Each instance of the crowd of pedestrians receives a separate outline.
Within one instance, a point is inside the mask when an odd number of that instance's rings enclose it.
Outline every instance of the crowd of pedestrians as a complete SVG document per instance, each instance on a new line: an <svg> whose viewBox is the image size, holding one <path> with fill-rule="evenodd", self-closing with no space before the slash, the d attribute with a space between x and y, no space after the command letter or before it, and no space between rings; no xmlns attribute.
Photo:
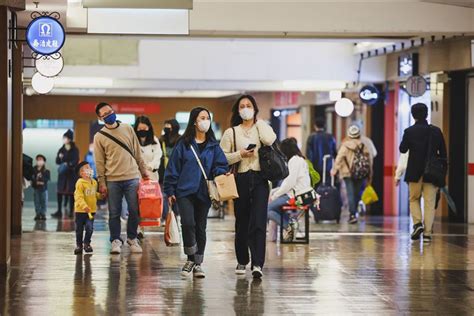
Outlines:
<svg viewBox="0 0 474 316"><path fill-rule="evenodd" d="M164 200L163 207L163 221L170 211L180 215L183 246L187 259L181 270L181 276L206 277L202 265L205 256L207 216L212 203L207 181L221 175L234 174L238 197L234 201L236 274L244 275L249 267L254 278L263 278L268 226L272 232L281 224L284 232L283 238L291 240L296 234L289 215L281 209L296 198L316 189L318 185L328 185L327 180L334 176L340 179L335 185L339 189L343 185L347 193L349 217L348 224L358 223L358 206L361 202L361 194L372 182L374 161L377 151L372 141L362 133L359 125L353 124L348 127L346 136L338 147L334 136L326 131L324 118L315 118L315 131L307 138L305 157L294 138L285 139L280 144L271 126L259 118L259 106L252 95L241 95L232 107L230 125L219 142L213 132L210 112L202 106L192 109L183 135L179 135L180 125L175 119L165 121L162 135L157 139L151 120L145 116L138 116L133 127L118 120L113 108L107 102L96 105L96 116L105 125L96 135L83 162L79 162L79 152L74 142L74 133L69 129L63 136L63 145L57 153L58 178L57 193L58 209L52 216L60 219L63 215L76 218L76 254L92 253L91 240L97 204L104 200L108 201L111 254L120 254L124 245L128 245L132 253L142 253L139 237L144 238L144 232L140 227L138 191L140 180L160 182ZM430 242L433 231L436 198L439 188L443 186L447 157L446 148L441 130L427 123L428 108L422 103L413 105L411 111L416 124L405 130L400 146L400 162L395 175L397 186L405 172L405 180L409 185L410 210L414 226L411 238L416 241L423 235L424 242ZM31 176L36 214L35 220L45 220L48 195L48 183L51 179L45 156L38 154ZM279 183L270 183L263 175L259 152L263 146L274 146L278 142L278 149L287 161L288 175ZM124 199L128 210L126 240L122 239L120 219ZM424 198L424 213L421 209L420 199ZM317 208L316 200L312 207Z"/></svg>

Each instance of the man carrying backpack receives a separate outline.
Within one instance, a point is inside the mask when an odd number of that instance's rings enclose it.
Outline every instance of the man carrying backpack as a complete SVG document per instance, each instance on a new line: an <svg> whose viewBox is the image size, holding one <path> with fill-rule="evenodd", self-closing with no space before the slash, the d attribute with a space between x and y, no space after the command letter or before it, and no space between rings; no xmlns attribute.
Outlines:
<svg viewBox="0 0 474 316"><path fill-rule="evenodd" d="M360 197L359 193L365 180L371 178L372 172L372 167L369 150L368 149L361 140L360 128L356 125L351 125L348 130L348 137L342 144L337 155L334 166L331 171L331 176L335 176L338 172L345 183L348 197L350 214L349 223L353 224L357 223L357 207Z"/></svg>
<svg viewBox="0 0 474 316"><path fill-rule="evenodd" d="M315 170L321 175L323 171L323 158L325 155L329 155L334 158L336 157L337 151L335 138L330 134L325 132L325 121L323 117L317 117L315 121L315 133L309 136L307 142L306 155L307 159L311 161ZM330 179L329 175L329 171L332 167L332 160L328 160L326 179Z"/></svg>

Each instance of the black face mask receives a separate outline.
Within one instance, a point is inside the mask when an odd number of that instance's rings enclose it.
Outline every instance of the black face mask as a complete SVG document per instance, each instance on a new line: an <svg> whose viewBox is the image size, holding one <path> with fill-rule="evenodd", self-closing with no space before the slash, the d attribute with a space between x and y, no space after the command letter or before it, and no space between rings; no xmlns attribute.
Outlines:
<svg viewBox="0 0 474 316"><path fill-rule="evenodd" d="M137 133L138 137L143 138L147 137L149 133L149 131L141 130L139 131L137 131Z"/></svg>
<svg viewBox="0 0 474 316"><path fill-rule="evenodd" d="M164 128L164 135L169 135L171 132L171 128L167 127L168 128Z"/></svg>

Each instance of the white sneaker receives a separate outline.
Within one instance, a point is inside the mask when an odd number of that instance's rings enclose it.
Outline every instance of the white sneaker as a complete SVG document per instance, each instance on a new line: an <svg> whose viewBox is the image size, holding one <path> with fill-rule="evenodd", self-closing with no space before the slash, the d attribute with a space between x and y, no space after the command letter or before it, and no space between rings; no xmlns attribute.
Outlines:
<svg viewBox="0 0 474 316"><path fill-rule="evenodd" d="M181 277L183 278L187 278L193 271L195 266L194 262L190 261L187 261L184 265L181 271Z"/></svg>
<svg viewBox="0 0 474 316"><path fill-rule="evenodd" d="M262 268L258 266L254 266L252 270L252 275L254 279L259 279L263 277L263 275Z"/></svg>
<svg viewBox="0 0 474 316"><path fill-rule="evenodd" d="M114 240L113 240L111 245L112 247L112 248L110 252L112 254L120 254L121 252L122 242L118 239Z"/></svg>
<svg viewBox="0 0 474 316"><path fill-rule="evenodd" d="M128 239L127 242L130 247L130 251L133 253L141 253L143 252L142 248L139 243L139 240L136 238L132 240Z"/></svg>

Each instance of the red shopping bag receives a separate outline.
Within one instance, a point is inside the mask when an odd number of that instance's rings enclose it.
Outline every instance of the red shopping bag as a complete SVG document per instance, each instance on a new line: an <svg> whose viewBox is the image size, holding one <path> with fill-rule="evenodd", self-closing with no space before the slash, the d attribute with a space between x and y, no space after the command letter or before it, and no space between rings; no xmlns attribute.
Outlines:
<svg viewBox="0 0 474 316"><path fill-rule="evenodd" d="M139 201L140 219L140 226L160 226L163 207L163 199L160 186L158 181L148 180L141 180L139 185L138 194Z"/></svg>

